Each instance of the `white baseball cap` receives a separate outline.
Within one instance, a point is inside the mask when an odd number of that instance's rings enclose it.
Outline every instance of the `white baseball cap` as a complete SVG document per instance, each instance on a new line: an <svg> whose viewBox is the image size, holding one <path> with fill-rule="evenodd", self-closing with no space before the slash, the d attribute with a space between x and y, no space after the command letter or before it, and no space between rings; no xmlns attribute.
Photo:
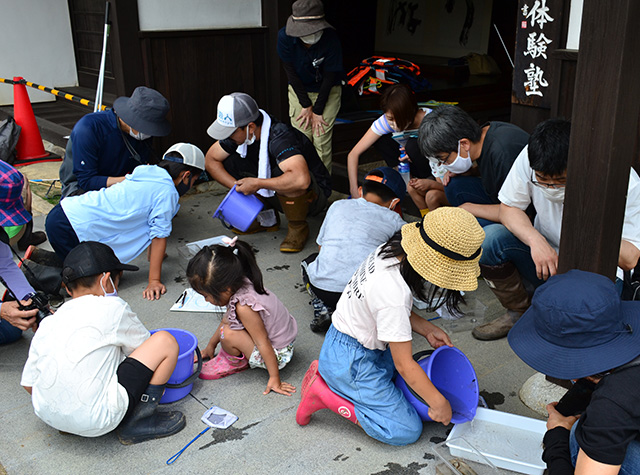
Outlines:
<svg viewBox="0 0 640 475"><path fill-rule="evenodd" d="M163 156L162 160L176 161L176 162L180 160L168 155L172 152L178 153L182 158L181 163L203 170L205 169L205 158L203 152L195 145L187 143L176 143L167 150Z"/></svg>
<svg viewBox="0 0 640 475"><path fill-rule="evenodd" d="M260 112L257 103L252 97L245 93L237 92L223 96L220 100L217 107L217 118L207 130L208 135L217 140L223 140L229 137L237 128L245 126L254 121L260 116Z"/></svg>

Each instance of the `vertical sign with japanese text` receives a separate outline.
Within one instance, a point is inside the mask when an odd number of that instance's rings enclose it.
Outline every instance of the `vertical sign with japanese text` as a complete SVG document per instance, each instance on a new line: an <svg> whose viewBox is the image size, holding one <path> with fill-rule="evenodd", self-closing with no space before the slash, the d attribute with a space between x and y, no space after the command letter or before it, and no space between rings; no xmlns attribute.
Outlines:
<svg viewBox="0 0 640 475"><path fill-rule="evenodd" d="M531 106L547 108L551 108L551 86L553 79L553 62L550 58L550 52L558 48L562 0L520 0L517 18L516 50L512 102Z"/></svg>

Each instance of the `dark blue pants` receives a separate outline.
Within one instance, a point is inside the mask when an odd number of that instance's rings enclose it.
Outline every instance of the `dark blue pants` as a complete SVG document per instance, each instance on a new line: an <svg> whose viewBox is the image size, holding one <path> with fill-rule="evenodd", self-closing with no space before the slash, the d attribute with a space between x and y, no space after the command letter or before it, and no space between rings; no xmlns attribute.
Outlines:
<svg viewBox="0 0 640 475"><path fill-rule="evenodd" d="M22 331L16 327L12 326L9 322L4 320L0 320L0 345L11 343L17 341L22 336Z"/></svg>
<svg viewBox="0 0 640 475"><path fill-rule="evenodd" d="M45 222L45 228L50 243L56 253L61 260L65 259L69 252L79 244L79 240L62 207L58 203L49 213Z"/></svg>
<svg viewBox="0 0 640 475"><path fill-rule="evenodd" d="M457 207L464 203L471 203L487 205L495 204L485 191L480 178L473 176L456 176L451 178L445 189L445 194L451 206ZM484 227L490 224L494 224L494 222L481 218L477 218L480 225Z"/></svg>

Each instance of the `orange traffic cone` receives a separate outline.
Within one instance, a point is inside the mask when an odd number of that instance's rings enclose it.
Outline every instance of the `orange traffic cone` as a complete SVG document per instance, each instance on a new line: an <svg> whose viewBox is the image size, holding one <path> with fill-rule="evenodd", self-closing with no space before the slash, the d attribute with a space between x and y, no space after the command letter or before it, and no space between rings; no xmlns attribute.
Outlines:
<svg viewBox="0 0 640 475"><path fill-rule="evenodd" d="M19 83L23 78L21 77L14 77L14 117L15 121L21 128L19 139L16 148L17 156L17 160L28 160L46 157L50 154L45 151L40 133L30 101L25 84Z"/></svg>

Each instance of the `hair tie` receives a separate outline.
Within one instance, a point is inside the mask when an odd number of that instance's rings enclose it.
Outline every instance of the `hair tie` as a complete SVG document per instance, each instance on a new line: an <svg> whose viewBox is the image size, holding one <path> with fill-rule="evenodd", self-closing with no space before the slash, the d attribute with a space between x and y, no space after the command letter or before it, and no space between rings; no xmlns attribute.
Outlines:
<svg viewBox="0 0 640 475"><path fill-rule="evenodd" d="M228 237L224 236L221 240L223 244L224 244L228 247L235 247L235 245L238 239L238 235L233 238L232 239ZM233 253L237 255L237 250Z"/></svg>

